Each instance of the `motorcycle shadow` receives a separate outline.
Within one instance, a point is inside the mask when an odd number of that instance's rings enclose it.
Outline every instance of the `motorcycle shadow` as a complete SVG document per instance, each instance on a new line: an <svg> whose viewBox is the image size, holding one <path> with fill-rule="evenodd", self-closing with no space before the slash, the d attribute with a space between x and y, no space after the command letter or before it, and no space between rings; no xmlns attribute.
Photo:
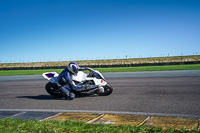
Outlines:
<svg viewBox="0 0 200 133"><path fill-rule="evenodd" d="M93 95L89 94L77 94L75 98L80 98L93 97L98 97L98 95L94 95L93 93Z"/></svg>
<svg viewBox="0 0 200 133"><path fill-rule="evenodd" d="M49 95L39 95L35 96L18 96L15 98L24 98L28 99L43 100L67 100L69 99L64 99L60 97L57 97ZM81 98L92 97L98 97L98 95L92 95L82 94L80 95L76 95L76 97L74 97L79 99Z"/></svg>
<svg viewBox="0 0 200 133"><path fill-rule="evenodd" d="M50 95L39 95L37 96L19 96L16 98L24 98L29 99L42 100L57 100L61 99L58 97L54 97Z"/></svg>

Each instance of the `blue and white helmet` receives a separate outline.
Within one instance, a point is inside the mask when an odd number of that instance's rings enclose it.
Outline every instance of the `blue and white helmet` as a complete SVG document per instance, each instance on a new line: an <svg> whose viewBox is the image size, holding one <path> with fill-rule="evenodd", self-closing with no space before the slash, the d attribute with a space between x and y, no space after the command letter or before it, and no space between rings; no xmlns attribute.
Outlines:
<svg viewBox="0 0 200 133"><path fill-rule="evenodd" d="M68 64L67 68L69 71L70 72L74 75L76 76L78 72L79 68L80 67L76 64L78 63L72 62Z"/></svg>

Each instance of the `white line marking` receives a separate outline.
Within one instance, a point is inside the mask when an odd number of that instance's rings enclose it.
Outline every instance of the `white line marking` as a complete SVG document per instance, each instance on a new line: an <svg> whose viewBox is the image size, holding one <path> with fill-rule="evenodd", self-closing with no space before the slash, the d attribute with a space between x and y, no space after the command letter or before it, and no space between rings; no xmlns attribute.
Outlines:
<svg viewBox="0 0 200 133"><path fill-rule="evenodd" d="M66 112L79 113L88 113L105 114L125 114L136 115L153 116L160 116L171 117L188 118L196 118L200 119L200 115L196 115L180 114L174 114L160 113L156 113L140 112L130 112L114 111L106 111L90 110L58 110L42 109L0 109L0 111L12 111L29 112L56 112L61 113L59 112L64 112L68 113Z"/></svg>
<svg viewBox="0 0 200 133"><path fill-rule="evenodd" d="M104 116L106 114L103 114L93 119L88 121L87 123L90 123L88 124L93 123Z"/></svg>
<svg viewBox="0 0 200 133"><path fill-rule="evenodd" d="M150 119L150 116L148 116L144 121L139 124L139 126L143 125L144 123Z"/></svg>
<svg viewBox="0 0 200 133"><path fill-rule="evenodd" d="M14 115L12 115L6 118L11 118L21 115L25 114L27 112L22 112L18 113Z"/></svg>

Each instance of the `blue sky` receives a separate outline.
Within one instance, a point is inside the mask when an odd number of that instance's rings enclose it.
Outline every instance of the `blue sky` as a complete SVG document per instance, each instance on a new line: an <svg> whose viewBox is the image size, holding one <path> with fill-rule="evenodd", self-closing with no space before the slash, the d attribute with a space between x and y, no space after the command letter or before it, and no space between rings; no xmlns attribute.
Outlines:
<svg viewBox="0 0 200 133"><path fill-rule="evenodd" d="M51 61L87 60L96 59L109 59L124 58L128 55L128 58L150 57L168 56L191 55L200 53L200 0L0 0L0 63Z"/></svg>

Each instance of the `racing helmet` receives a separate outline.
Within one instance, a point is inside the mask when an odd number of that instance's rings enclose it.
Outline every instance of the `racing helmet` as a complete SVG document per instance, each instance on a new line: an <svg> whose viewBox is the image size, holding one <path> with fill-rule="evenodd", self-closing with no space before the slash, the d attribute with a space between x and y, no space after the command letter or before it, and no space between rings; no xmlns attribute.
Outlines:
<svg viewBox="0 0 200 133"><path fill-rule="evenodd" d="M76 64L78 63L72 62L68 64L67 68L69 72L76 76L78 72L79 68L80 67Z"/></svg>

